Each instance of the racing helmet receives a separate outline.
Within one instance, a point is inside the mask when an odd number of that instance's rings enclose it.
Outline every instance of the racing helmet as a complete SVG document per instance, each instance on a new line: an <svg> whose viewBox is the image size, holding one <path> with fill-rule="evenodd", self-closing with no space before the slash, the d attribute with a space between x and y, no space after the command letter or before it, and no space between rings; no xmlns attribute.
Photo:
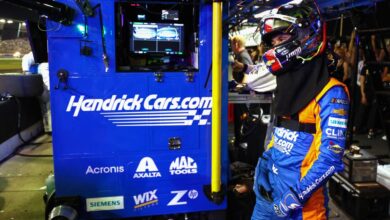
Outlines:
<svg viewBox="0 0 390 220"><path fill-rule="evenodd" d="M260 32L262 36L262 39L270 49L264 53L263 57L262 57L269 71L275 75L280 74L299 64L309 61L316 56L322 53L326 45L326 27L320 15L320 11L314 0L294 0L271 10L260 20ZM272 38L280 34L287 34L291 36L289 39L279 45L272 46Z"/></svg>

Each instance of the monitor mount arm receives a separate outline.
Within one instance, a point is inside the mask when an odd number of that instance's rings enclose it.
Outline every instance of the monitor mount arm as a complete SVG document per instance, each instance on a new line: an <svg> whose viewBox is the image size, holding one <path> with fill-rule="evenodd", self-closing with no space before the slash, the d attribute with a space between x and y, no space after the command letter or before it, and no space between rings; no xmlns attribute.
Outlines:
<svg viewBox="0 0 390 220"><path fill-rule="evenodd" d="M74 10L70 7L62 3L56 2L52 0L33 0L35 1L29 0L3 0L4 2L29 9L33 10L38 12L38 14L47 16L49 19L54 21L59 22L65 25L69 25L72 23L74 12Z"/></svg>

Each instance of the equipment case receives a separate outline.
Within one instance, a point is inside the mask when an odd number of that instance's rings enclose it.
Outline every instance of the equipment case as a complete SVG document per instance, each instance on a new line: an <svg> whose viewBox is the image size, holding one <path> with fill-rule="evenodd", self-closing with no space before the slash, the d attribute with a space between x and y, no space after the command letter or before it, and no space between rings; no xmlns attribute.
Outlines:
<svg viewBox="0 0 390 220"><path fill-rule="evenodd" d="M335 174L329 181L329 192L331 197L336 203L340 207L355 219L383 219L389 216L389 205L390 191L381 185L375 182L365 183L357 183L353 184L349 182L339 174Z"/></svg>

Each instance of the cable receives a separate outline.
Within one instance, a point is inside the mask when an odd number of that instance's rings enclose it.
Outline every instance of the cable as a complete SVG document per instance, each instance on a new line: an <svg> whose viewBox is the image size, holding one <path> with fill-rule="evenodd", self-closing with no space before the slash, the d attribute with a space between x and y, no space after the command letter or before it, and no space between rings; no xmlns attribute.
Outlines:
<svg viewBox="0 0 390 220"><path fill-rule="evenodd" d="M48 30L49 29L44 29L40 26L42 18L46 19L45 22L46 23L48 17L46 15L43 15L39 16L39 17L37 26L39 30L44 32L57 31L62 27L62 23L60 23L64 21L57 22L59 23L58 26Z"/></svg>
<svg viewBox="0 0 390 220"><path fill-rule="evenodd" d="M14 155L25 157L53 157L53 155L49 154L36 154L38 155L32 154L26 154L18 152Z"/></svg>

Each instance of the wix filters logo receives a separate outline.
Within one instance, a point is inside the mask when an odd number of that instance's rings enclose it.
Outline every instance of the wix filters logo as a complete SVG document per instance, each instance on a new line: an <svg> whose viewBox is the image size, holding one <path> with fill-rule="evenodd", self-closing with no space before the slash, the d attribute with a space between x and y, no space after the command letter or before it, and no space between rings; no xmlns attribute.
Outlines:
<svg viewBox="0 0 390 220"><path fill-rule="evenodd" d="M142 193L142 194L135 195L133 196L134 202L135 204L134 209L138 209L151 206L152 205L154 205L158 203L158 198L156 194L157 193L157 189L150 191Z"/></svg>

